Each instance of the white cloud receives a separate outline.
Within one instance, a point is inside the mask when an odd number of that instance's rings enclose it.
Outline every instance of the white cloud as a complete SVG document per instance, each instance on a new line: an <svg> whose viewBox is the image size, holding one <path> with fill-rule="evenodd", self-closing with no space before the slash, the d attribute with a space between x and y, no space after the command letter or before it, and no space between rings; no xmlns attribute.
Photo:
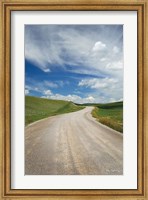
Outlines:
<svg viewBox="0 0 148 200"><path fill-rule="evenodd" d="M96 78L88 79L89 78L83 79L78 83L78 86L84 88L88 88L92 89L91 95L92 95L95 100L94 100L97 104L98 102L102 103L106 103L109 102L118 101L122 99L123 99L123 82L121 78L121 77L108 78L110 77L106 78L99 78L101 79Z"/></svg>
<svg viewBox="0 0 148 200"><path fill-rule="evenodd" d="M102 89L100 94L100 91L101 90L95 90L97 91L91 94L88 94L84 97L79 96L74 94L64 95L57 93L54 94L51 90L43 91L43 92L41 97L44 98L58 100L73 101L71 102L83 104L84 103L103 103L119 101L123 100L122 95L121 85L118 83L117 83L115 88L109 87L110 83L109 85L108 83L108 87ZM110 80L109 82L114 82L114 80ZM101 94L104 93L104 95Z"/></svg>
<svg viewBox="0 0 148 200"><path fill-rule="evenodd" d="M70 83L70 82L66 80L62 81L63 80L60 80L56 81L56 82L60 88L61 87L71 84Z"/></svg>
<svg viewBox="0 0 148 200"><path fill-rule="evenodd" d="M34 87L36 88L33 88L33 90L38 92L39 91L40 91L38 87Z"/></svg>
<svg viewBox="0 0 148 200"><path fill-rule="evenodd" d="M91 103L95 102L95 98L92 96L88 96L84 98L81 97L77 95L70 94L68 95L54 94L50 91L44 91L44 96L43 94L42 98L52 99L59 100L71 101L75 103Z"/></svg>
<svg viewBox="0 0 148 200"><path fill-rule="evenodd" d="M43 67L43 71L46 72L50 72L51 70L46 68L44 69Z"/></svg>
<svg viewBox="0 0 148 200"><path fill-rule="evenodd" d="M122 42L121 40L123 32L118 29L119 26L107 25L82 26L78 25L44 25L40 26L38 25L34 26L28 25L25 28L25 57L32 62L39 68L45 72L51 72L53 67L58 65L66 71L72 71L75 73L82 73L96 74L96 69L97 72L106 73L106 69L109 72L110 69L104 67L107 61L110 62L116 62L118 60L123 58L122 51ZM120 53L117 57L112 54L113 51L117 53L117 49ZM65 66L74 66L70 68ZM104 56L108 59L104 60Z"/></svg>
<svg viewBox="0 0 148 200"><path fill-rule="evenodd" d="M89 87L93 89L105 88L111 86L109 85L117 83L117 80L112 78L102 78L100 79L94 78L92 79L85 79L81 80L78 84L78 86L82 86Z"/></svg>
<svg viewBox="0 0 148 200"><path fill-rule="evenodd" d="M108 102L116 102L116 99L114 98L110 98Z"/></svg>
<svg viewBox="0 0 148 200"><path fill-rule="evenodd" d="M52 94L51 90L44 90L43 94L44 92L44 95L51 95Z"/></svg>
<svg viewBox="0 0 148 200"><path fill-rule="evenodd" d="M33 91L40 92L43 96L48 96L42 92L45 91L50 91L48 95L51 98L61 98L79 102L88 101L94 100L88 97L93 97L95 102L99 102L110 101L111 96L117 100L122 98L123 82L123 44L122 38L123 34L122 27L118 25L93 25L89 26L77 25L25 25L25 58L33 63L37 67L43 71L47 73L52 73L54 67L59 67L65 72L71 72L77 74L83 74L92 75L100 77L106 77L106 79L104 78L81 80L78 85L81 87L87 87L92 89L92 93L86 94L84 99L79 96L71 94L66 96L58 94L53 94L50 89L55 88L63 87L70 83L66 83L64 80L60 82L56 80L54 81L43 81L39 83L34 81L30 81L31 88L27 88L30 92Z"/></svg>
<svg viewBox="0 0 148 200"><path fill-rule="evenodd" d="M62 100L71 101L76 103L81 102L82 98L80 96L74 95L68 94L70 95L68 95L54 94L49 97L49 98L53 99L57 99Z"/></svg>
<svg viewBox="0 0 148 200"><path fill-rule="evenodd" d="M90 103L91 103L95 102L95 98L91 96L87 97L86 100Z"/></svg>
<svg viewBox="0 0 148 200"><path fill-rule="evenodd" d="M98 94L97 96L96 94L93 96L89 95L85 97L81 97L77 95L69 94L69 95L53 94L53 93L50 95L44 95L40 97L43 98L44 98L56 100L60 100L71 101L75 103L81 103L79 104L88 103L105 103L119 101L123 100L117 97L114 98L110 97L110 94L108 97L104 97L104 96Z"/></svg>
<svg viewBox="0 0 148 200"><path fill-rule="evenodd" d="M101 51L105 49L106 49L106 44L102 43L101 41L97 41L94 45L92 49L92 51Z"/></svg>
<svg viewBox="0 0 148 200"><path fill-rule="evenodd" d="M99 60L102 62L103 62L107 60L108 59L104 57Z"/></svg>
<svg viewBox="0 0 148 200"><path fill-rule="evenodd" d="M41 89L36 86L38 85L30 85L32 86L28 85L25 85L25 89L27 93L28 90L30 94L32 91L38 92L41 92Z"/></svg>
<svg viewBox="0 0 148 200"><path fill-rule="evenodd" d="M28 95L29 93L29 89L25 89L25 95Z"/></svg>
<svg viewBox="0 0 148 200"><path fill-rule="evenodd" d="M49 87L52 88L58 88L58 85L56 83L49 81L44 81L44 85Z"/></svg>
<svg viewBox="0 0 148 200"><path fill-rule="evenodd" d="M113 51L116 55L119 51L119 48L116 46L113 47Z"/></svg>
<svg viewBox="0 0 148 200"><path fill-rule="evenodd" d="M112 70L118 70L123 69L123 62L122 61L118 61L116 62L111 62L106 65L106 68Z"/></svg>
<svg viewBox="0 0 148 200"><path fill-rule="evenodd" d="M31 93L31 91L35 91L41 93L44 91L49 90L52 88L56 88L63 87L65 85L69 84L68 81L49 81L45 80L41 81L37 81L31 78L27 78L26 80L26 84L25 88L29 90Z"/></svg>

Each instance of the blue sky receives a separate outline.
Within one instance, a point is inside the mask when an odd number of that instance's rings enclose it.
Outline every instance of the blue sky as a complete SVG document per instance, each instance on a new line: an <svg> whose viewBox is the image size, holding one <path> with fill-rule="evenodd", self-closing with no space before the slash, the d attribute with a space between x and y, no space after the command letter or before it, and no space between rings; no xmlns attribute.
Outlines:
<svg viewBox="0 0 148 200"><path fill-rule="evenodd" d="M123 25L25 25L25 94L28 95L41 97L51 99L59 99L71 101L78 103L101 103L119 101L123 99Z"/></svg>

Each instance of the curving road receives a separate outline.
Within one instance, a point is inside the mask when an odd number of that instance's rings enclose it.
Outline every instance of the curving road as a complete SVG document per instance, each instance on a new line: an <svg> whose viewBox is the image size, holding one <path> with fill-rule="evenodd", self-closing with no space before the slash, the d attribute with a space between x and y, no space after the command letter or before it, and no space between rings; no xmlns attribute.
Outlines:
<svg viewBox="0 0 148 200"><path fill-rule="evenodd" d="M26 127L25 132L25 174L28 175L119 175L123 174L123 138L122 134L115 131L99 123L91 116L91 112L94 107L87 107L84 109L79 111L61 115L50 117L40 121L34 123Z"/></svg>

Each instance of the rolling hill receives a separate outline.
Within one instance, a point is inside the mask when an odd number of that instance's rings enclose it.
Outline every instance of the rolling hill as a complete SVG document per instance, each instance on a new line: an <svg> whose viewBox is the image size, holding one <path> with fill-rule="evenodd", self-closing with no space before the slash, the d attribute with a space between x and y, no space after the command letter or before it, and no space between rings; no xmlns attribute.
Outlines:
<svg viewBox="0 0 148 200"><path fill-rule="evenodd" d="M99 122L108 126L120 132L123 132L123 102L113 102L115 103L99 104L95 104L95 108L92 112L93 117L95 117Z"/></svg>
<svg viewBox="0 0 148 200"><path fill-rule="evenodd" d="M41 98L30 96L26 96L25 99L25 125L27 125L38 120L51 116L60 114L72 112L77 111L84 108L84 106L80 106L76 105L72 102L60 100L52 100Z"/></svg>
<svg viewBox="0 0 148 200"><path fill-rule="evenodd" d="M27 125L38 120L51 116L77 111L84 108L86 106L93 106L95 107L93 111L92 112L92 116L96 118L99 122L112 128L120 132L123 132L123 102L118 102L102 104L98 103L96 104L90 103L92 104L76 104L72 102L68 101L60 100L53 100L41 98L30 96L26 96L25 99L25 125Z"/></svg>

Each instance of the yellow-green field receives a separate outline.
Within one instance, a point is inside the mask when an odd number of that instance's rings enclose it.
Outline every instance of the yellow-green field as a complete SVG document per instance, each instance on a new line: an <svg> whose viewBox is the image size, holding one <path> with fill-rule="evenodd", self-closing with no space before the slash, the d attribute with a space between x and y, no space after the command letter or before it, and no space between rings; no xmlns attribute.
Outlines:
<svg viewBox="0 0 148 200"><path fill-rule="evenodd" d="M84 106L78 106L73 103L68 101L58 100L52 100L40 98L30 96L26 96L25 99L25 125L27 125L38 120L51 116L60 114L72 112L80 110L84 108Z"/></svg>
<svg viewBox="0 0 148 200"><path fill-rule="evenodd" d="M123 132L123 102L114 102L116 103L103 104L99 104L95 105L95 109L92 112L92 116L96 118L99 122L112 128L120 132Z"/></svg>

